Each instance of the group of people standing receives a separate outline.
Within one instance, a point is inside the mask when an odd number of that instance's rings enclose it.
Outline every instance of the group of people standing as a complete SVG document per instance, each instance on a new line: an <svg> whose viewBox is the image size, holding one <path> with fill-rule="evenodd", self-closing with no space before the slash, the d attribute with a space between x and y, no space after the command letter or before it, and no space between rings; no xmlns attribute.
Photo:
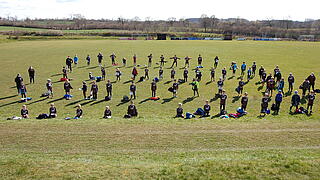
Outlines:
<svg viewBox="0 0 320 180"><path fill-rule="evenodd" d="M267 75L265 68L262 66L258 70L258 74L260 78L261 89L266 85L265 91L261 101L261 116L265 116L268 112L269 103L273 94L273 90L277 91L273 104L271 108L277 114L279 113L281 104L283 100L285 83L284 78L278 66L277 65L271 74ZM296 108L294 112L298 112L301 99L305 98L309 101L306 109L311 115L313 105L315 98L315 85L316 77L312 72L299 87L302 91L302 98L300 98L297 90L293 93L290 110L294 107ZM241 109L245 112L249 101L248 93L244 91L245 85L256 76L257 66L255 61L250 67L243 61L239 69L241 70L238 83L235 90L241 99ZM168 58L173 60L170 70L170 76L172 84L168 90L172 93L173 97L177 97L180 84L188 82L190 61L193 58L188 56L184 57L185 63L183 69L183 79L177 79L175 69L178 65L178 61L182 58L175 56ZM92 80L91 84L91 88L88 88L86 81L83 81L81 90L82 90L84 99L90 99L97 100L99 90L97 82L102 81L106 79L106 70L102 65L103 57L103 53L98 53L97 58L99 66L101 69L101 76L94 77L90 71L88 79ZM69 55L66 59L66 66L63 67L62 73L64 80L65 99L72 99L71 91L73 88L67 74L72 72L72 66L78 64L79 59L76 54L72 59ZM218 91L215 97L220 99L220 113L225 115L226 111L227 94L224 88L227 75L227 67L221 68L221 76L216 83ZM192 86L193 96L200 96L199 91L202 74L202 67L203 57L199 54L197 61L197 66L195 69L195 76L190 84ZM151 80L151 97L156 97L158 88L157 83L163 79L164 73L165 57L161 54L159 68L159 76ZM134 67L132 68L130 90L130 100L136 99L137 86L134 82L139 73L137 67L137 57L135 53L132 58ZM26 87L20 74L18 74L15 80L18 91L22 98L26 98ZM149 80L149 68L152 67L153 55L150 53L147 57L147 64L144 68L144 76L140 77L139 81ZM219 63L219 58L217 55L213 61L213 66L210 70L210 81L215 82L216 71ZM138 115L137 109L132 100L125 117L133 117ZM292 73L290 73L287 80L288 84L288 92L291 94L294 88L295 79ZM105 85L107 93L106 100L112 99L112 82L108 79ZM53 87L51 79L48 79L46 85L48 91L47 96L53 98ZM35 71L33 67L29 67L28 71L30 83L34 83L35 77ZM228 79L235 77L238 66L236 62L232 61L230 67L233 75ZM209 116L211 108L207 99L204 106L205 116ZM178 104L176 117L183 117L183 113L182 104ZM115 71L116 82L121 80L122 73L118 67ZM111 108L107 106L103 117L107 118L111 118ZM80 118L83 113L81 105L77 105L76 117ZM21 109L21 117L28 117L28 111L25 105ZM51 114L56 114L56 108L53 112L54 103L50 105L49 118L56 117ZM111 53L110 57L112 65L117 66L115 53ZM86 59L88 67L92 61L90 55L87 55ZM123 66L126 66L126 59L123 57ZM86 93L90 90L90 96ZM244 80L247 74L247 81Z"/></svg>

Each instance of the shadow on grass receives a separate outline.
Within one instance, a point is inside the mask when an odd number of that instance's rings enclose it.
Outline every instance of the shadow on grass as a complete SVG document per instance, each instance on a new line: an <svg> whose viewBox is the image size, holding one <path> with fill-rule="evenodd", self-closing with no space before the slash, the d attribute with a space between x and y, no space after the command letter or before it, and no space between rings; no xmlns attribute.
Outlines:
<svg viewBox="0 0 320 180"><path fill-rule="evenodd" d="M292 93L292 92L289 91L285 93L285 97L287 97L293 94Z"/></svg>
<svg viewBox="0 0 320 180"><path fill-rule="evenodd" d="M208 85L212 83L214 81L210 81L206 82L206 85Z"/></svg>
<svg viewBox="0 0 320 180"><path fill-rule="evenodd" d="M216 94L214 98L210 99L210 103L215 101L219 99L220 95L218 94Z"/></svg>
<svg viewBox="0 0 320 180"><path fill-rule="evenodd" d="M79 104L82 106L84 106L91 103L92 102L94 102L94 100L90 100L86 102Z"/></svg>
<svg viewBox="0 0 320 180"><path fill-rule="evenodd" d="M242 96L234 96L232 102L233 103L237 102L240 98Z"/></svg>
<svg viewBox="0 0 320 180"><path fill-rule="evenodd" d="M183 100L182 104L185 104L194 100L196 97L188 97L187 99Z"/></svg>
<svg viewBox="0 0 320 180"><path fill-rule="evenodd" d="M219 112L218 114L211 116L211 119L218 118L221 116Z"/></svg>
<svg viewBox="0 0 320 180"><path fill-rule="evenodd" d="M52 82L52 84L61 83L65 81L61 81L60 80Z"/></svg>
<svg viewBox="0 0 320 180"><path fill-rule="evenodd" d="M28 105L29 105L37 103L44 101L48 99L48 97L44 97L44 98L39 99L35 101L28 103Z"/></svg>
<svg viewBox="0 0 320 180"><path fill-rule="evenodd" d="M82 100L78 100L67 104L64 106L71 106L79 103L83 101L85 101L85 99L80 99Z"/></svg>
<svg viewBox="0 0 320 180"><path fill-rule="evenodd" d="M306 97L302 97L301 100L301 104L306 104L307 100L306 102Z"/></svg>
<svg viewBox="0 0 320 180"><path fill-rule="evenodd" d="M12 96L1 97L0 100L2 100L12 98L17 96L19 95L10 95Z"/></svg>
<svg viewBox="0 0 320 180"><path fill-rule="evenodd" d="M150 98L147 98L139 102L139 104L143 104L144 103L151 100Z"/></svg>
<svg viewBox="0 0 320 180"><path fill-rule="evenodd" d="M133 80L130 80L123 82L123 84L127 84L133 82Z"/></svg>
<svg viewBox="0 0 320 180"><path fill-rule="evenodd" d="M125 104L131 101L129 100L127 101L122 101L118 104L115 106L120 106Z"/></svg>
<svg viewBox="0 0 320 180"><path fill-rule="evenodd" d="M258 85L262 84L261 81L259 81L254 84L256 85Z"/></svg>
<svg viewBox="0 0 320 180"><path fill-rule="evenodd" d="M100 67L98 66L95 66L91 67L86 68L88 69L94 69Z"/></svg>
<svg viewBox="0 0 320 180"><path fill-rule="evenodd" d="M88 65L83 66L78 67L76 68L81 69L87 67L88 67Z"/></svg>
<svg viewBox="0 0 320 180"><path fill-rule="evenodd" d="M260 86L256 89L259 91L263 89L263 86Z"/></svg>
<svg viewBox="0 0 320 180"><path fill-rule="evenodd" d="M164 101L160 104L164 104L169 102L173 100L175 98L173 97L169 98L166 98L162 100Z"/></svg>
<svg viewBox="0 0 320 180"><path fill-rule="evenodd" d="M236 76L232 76L227 79L228 80L230 80L234 78Z"/></svg>
<svg viewBox="0 0 320 180"><path fill-rule="evenodd" d="M91 106L101 103L105 101L105 99L101 99L103 100L96 101L93 103L89 105Z"/></svg>
<svg viewBox="0 0 320 180"><path fill-rule="evenodd" d="M1 105L0 106L1 107L9 106L10 105L15 104L20 102L20 100L19 100L12 102Z"/></svg>
<svg viewBox="0 0 320 180"><path fill-rule="evenodd" d="M47 102L47 104L53 103L64 99L66 98L62 97L60 98L58 98Z"/></svg>
<svg viewBox="0 0 320 180"><path fill-rule="evenodd" d="M169 81L167 81L163 84L168 84L172 82L170 79Z"/></svg>
<svg viewBox="0 0 320 180"><path fill-rule="evenodd" d="M51 77L61 76L62 74L63 73L59 73L51 75Z"/></svg>

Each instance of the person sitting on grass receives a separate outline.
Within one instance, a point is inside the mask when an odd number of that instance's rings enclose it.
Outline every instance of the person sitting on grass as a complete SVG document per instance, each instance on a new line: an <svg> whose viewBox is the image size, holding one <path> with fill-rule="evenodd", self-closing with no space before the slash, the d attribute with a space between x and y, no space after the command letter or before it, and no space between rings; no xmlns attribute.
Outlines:
<svg viewBox="0 0 320 180"><path fill-rule="evenodd" d="M127 111L127 115L129 115L129 117L135 117L139 114L138 113L137 109L133 101L131 101L129 106L128 107Z"/></svg>
<svg viewBox="0 0 320 180"><path fill-rule="evenodd" d="M105 109L103 118L108 119L110 119L112 116L111 117L112 113L109 106L106 106Z"/></svg>
<svg viewBox="0 0 320 180"><path fill-rule="evenodd" d="M263 117L267 114L268 106L269 98L269 94L267 93L265 93L261 101L261 107L260 116Z"/></svg>
<svg viewBox="0 0 320 180"><path fill-rule="evenodd" d="M55 103L51 103L50 105L49 112L49 118L56 118L57 116L57 110L54 104Z"/></svg>
<svg viewBox="0 0 320 180"><path fill-rule="evenodd" d="M81 108L81 106L79 103L77 106L76 113L76 117L75 115L74 119L80 119L82 117L83 111Z"/></svg>
<svg viewBox="0 0 320 180"><path fill-rule="evenodd" d="M182 103L180 103L179 102L178 107L176 110L176 114L175 118L184 118L183 112Z"/></svg>
<svg viewBox="0 0 320 180"><path fill-rule="evenodd" d="M21 114L22 118L26 119L29 118L29 112L26 105L23 105L21 110Z"/></svg>
<svg viewBox="0 0 320 180"><path fill-rule="evenodd" d="M205 113L203 117L209 117L210 116L210 112L211 108L209 104L209 102L207 99L205 102L204 108L203 108Z"/></svg>
<svg viewBox="0 0 320 180"><path fill-rule="evenodd" d="M295 113L297 110L298 110L301 99L299 95L297 90L293 92L295 93L294 94L291 99L290 114L292 111L291 112L292 108L292 107L296 107Z"/></svg>

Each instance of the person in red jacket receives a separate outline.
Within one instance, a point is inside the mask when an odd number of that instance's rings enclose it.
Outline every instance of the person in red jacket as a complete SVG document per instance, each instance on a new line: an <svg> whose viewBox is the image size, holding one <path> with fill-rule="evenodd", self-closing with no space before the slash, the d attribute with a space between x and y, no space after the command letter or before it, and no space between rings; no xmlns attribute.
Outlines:
<svg viewBox="0 0 320 180"><path fill-rule="evenodd" d="M134 81L137 75L138 75L138 71L137 71L136 67L133 67L132 74L132 78Z"/></svg>

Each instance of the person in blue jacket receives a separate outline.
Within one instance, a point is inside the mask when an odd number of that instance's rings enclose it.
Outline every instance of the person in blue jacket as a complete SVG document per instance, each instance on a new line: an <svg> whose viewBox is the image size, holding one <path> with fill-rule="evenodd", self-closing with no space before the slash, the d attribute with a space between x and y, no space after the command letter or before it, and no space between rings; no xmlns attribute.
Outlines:
<svg viewBox="0 0 320 180"><path fill-rule="evenodd" d="M78 64L78 60L79 60L76 54L73 59L74 64L77 65Z"/></svg>
<svg viewBox="0 0 320 180"><path fill-rule="evenodd" d="M246 69L246 63L244 61L243 64L241 66L241 76L244 76Z"/></svg>
<svg viewBox="0 0 320 180"><path fill-rule="evenodd" d="M274 114L278 114L279 112L281 103L283 98L282 91L283 90L279 90L276 96L275 97L275 107L276 107L274 112L276 113Z"/></svg>
<svg viewBox="0 0 320 180"><path fill-rule="evenodd" d="M238 68L236 62L232 62L231 65L230 69L233 71L233 77L235 75L236 71Z"/></svg>
<svg viewBox="0 0 320 180"><path fill-rule="evenodd" d="M278 84L278 88L277 86L278 91L282 93L284 96L284 90L283 92L284 86L284 78L281 78L281 79Z"/></svg>

